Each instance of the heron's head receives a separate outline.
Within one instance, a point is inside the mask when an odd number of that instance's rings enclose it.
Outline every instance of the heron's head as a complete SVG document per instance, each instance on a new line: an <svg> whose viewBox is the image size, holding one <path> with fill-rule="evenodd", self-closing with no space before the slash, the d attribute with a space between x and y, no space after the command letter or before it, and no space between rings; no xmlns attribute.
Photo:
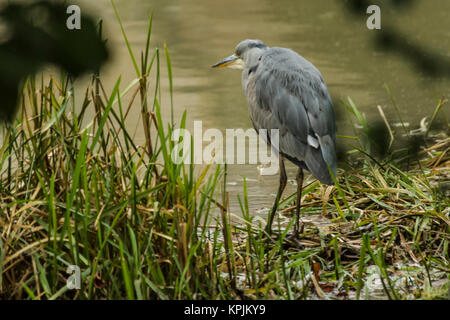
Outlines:
<svg viewBox="0 0 450 320"><path fill-rule="evenodd" d="M219 68L226 67L234 69L242 69L246 68L251 67L256 64L263 51L269 48L260 40L244 40L237 45L235 49L235 53L217 63L212 66L214 68Z"/></svg>

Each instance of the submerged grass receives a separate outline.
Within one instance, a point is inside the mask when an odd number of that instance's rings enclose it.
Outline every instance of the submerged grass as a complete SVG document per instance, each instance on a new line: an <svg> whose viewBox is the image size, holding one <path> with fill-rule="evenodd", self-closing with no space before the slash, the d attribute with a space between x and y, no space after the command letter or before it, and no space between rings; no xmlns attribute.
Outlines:
<svg viewBox="0 0 450 320"><path fill-rule="evenodd" d="M98 74L93 76L81 101L75 101L73 79L63 75L59 81L53 78L47 82L31 77L24 84L21 113L15 123L4 129L0 153L0 298L7 299L234 299L388 298L393 299L446 298L448 293L450 223L449 202L444 190L449 178L449 138L445 137L423 146L421 158L405 169L394 161L382 163L370 156L370 142L364 136L369 130L365 119L351 100L345 102L350 114L364 128L349 140L357 143L350 152L353 166L340 173L336 187L325 188L316 181L307 182L302 199L302 215L306 231L297 242L287 241L293 223L294 195L288 196L281 204L276 237L265 242L262 219L250 213L245 180L243 197L239 199L242 215L231 215L226 188L226 167L206 168L196 176L193 165L178 164L172 161L174 118L168 126L162 121L161 108L173 109L173 101L166 108L160 104L160 50L150 50L151 16L149 22L147 42L139 64L129 44L118 14L115 10L136 74L136 79L124 87L118 79L111 93L107 93ZM125 123L131 107L140 107L145 138L145 146L136 145ZM67 280L73 273L73 265L80 268L79 289L68 289ZM172 98L172 74L167 46L163 51L167 62ZM127 106L123 105L124 95L132 96ZM184 129L186 116L184 112L179 127Z"/></svg>

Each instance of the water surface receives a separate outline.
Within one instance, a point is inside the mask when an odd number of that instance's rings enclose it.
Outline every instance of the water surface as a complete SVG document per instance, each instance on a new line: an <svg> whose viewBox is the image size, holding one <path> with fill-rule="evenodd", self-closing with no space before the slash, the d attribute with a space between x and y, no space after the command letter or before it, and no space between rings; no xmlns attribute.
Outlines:
<svg viewBox="0 0 450 320"><path fill-rule="evenodd" d="M383 86L385 82L390 88L401 110L401 118L412 125L424 117L432 114L438 98L450 93L449 80L433 79L420 72L405 58L375 49L372 41L374 33L366 28L365 21L346 13L339 1L331 0L308 1L230 0L225 1L137 0L116 0L117 6L135 54L139 53L145 46L148 14L153 13L152 47L162 47L165 41L170 51L173 68L175 120L180 118L184 110L188 110L187 127L192 128L193 120L202 120L204 129L217 128L223 131L227 128L250 128L251 124L247 112L247 104L241 89L241 73L235 70L213 70L209 66L232 53L236 44L246 38L262 39L268 46L290 47L318 66L334 99L338 100L350 96L361 110L371 119L380 120L376 106L381 105L390 121L398 121L397 116ZM446 0L417 1L412 8L395 11L382 9L382 25L392 24L410 36L411 40L435 48L438 54L450 59L450 2ZM118 75L122 74L122 83L126 84L136 77L111 6L108 0L95 1L78 1L83 9L87 8L104 19L110 46L114 51L114 58L103 72L107 87L112 87ZM256 165L235 165L231 167L228 175L232 209L237 212L236 194L242 194L242 181L245 176L248 181L249 204L252 212L271 205L277 188L278 176L259 177ZM128 122L129 127L133 129L137 143L143 143L144 139L140 123L140 110L132 110ZM170 108L167 74L164 70L162 106L165 118L169 120ZM339 134L349 133L349 127L344 117L339 117L338 126ZM296 168L288 164L288 176L294 178ZM287 193L295 191L294 184L288 184Z"/></svg>

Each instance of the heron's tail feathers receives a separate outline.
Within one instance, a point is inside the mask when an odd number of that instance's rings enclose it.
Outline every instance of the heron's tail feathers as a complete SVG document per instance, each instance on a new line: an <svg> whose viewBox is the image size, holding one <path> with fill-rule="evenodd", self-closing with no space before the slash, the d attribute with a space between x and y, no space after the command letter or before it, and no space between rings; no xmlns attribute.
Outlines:
<svg viewBox="0 0 450 320"><path fill-rule="evenodd" d="M328 185L334 185L333 179L330 173L330 169L333 174L336 178L337 170L337 162L335 142L333 140L328 134L327 136L319 137L318 135L319 143L320 148L315 148L311 146L308 146L308 149L304 158L304 161L307 166L309 171L321 182Z"/></svg>
<svg viewBox="0 0 450 320"><path fill-rule="evenodd" d="M336 145L334 140L328 135L327 135L323 137L318 137L319 139L320 148L322 153L323 159L330 169L335 177L337 176L337 166Z"/></svg>

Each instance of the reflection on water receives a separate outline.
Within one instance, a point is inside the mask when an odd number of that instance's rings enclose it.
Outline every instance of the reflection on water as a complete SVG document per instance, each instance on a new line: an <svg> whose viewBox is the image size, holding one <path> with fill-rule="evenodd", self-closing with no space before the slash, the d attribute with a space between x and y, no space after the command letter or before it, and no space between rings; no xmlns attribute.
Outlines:
<svg viewBox="0 0 450 320"><path fill-rule="evenodd" d="M192 128L194 120L203 120L203 128L217 128L223 131L227 128L250 128L251 124L247 112L247 104L241 89L240 72L233 70L214 70L209 67L222 58L232 53L236 44L246 38L262 39L269 46L290 47L315 64L322 73L332 96L337 100L350 96L367 116L378 119L377 105L382 105L388 118L397 119L383 84L389 86L401 110L403 120L415 123L432 113L436 104L436 99L450 93L449 80L433 80L417 72L410 63L397 56L375 50L371 42L372 32L365 27L365 21L346 14L339 2L334 0L302 1L239 0L216 1L200 0L194 1L168 0L115 0L130 41L136 54L142 49L145 43L147 18L151 11L154 15L152 38L152 45L160 47L166 42L170 51L173 66L174 86L175 119L179 119L184 109L188 109L187 128ZM392 23L405 33L410 34L413 40L438 49L438 53L449 57L450 47L450 2L445 0L420 1L412 8L386 12L382 11L382 23ZM104 19L110 46L115 50L115 58L104 71L107 87L111 88L118 75L122 74L122 84L130 82L135 75L109 0L99 0L94 3L86 1L76 1L84 8L89 8ZM238 211L236 195L242 192L242 179L246 176L248 183L249 203L253 212L258 209L272 205L278 182L278 176L259 177L255 165L234 165L229 167L229 187L232 209ZM132 128L136 128L136 143L143 143L144 138L140 128L139 110L134 110L128 124ZM162 102L166 118L169 119L170 104L167 92L168 83L167 78L162 80L164 92ZM338 123L339 134L349 129L343 116ZM295 168L288 165L288 175L294 178ZM295 191L295 186L289 184L285 194Z"/></svg>

